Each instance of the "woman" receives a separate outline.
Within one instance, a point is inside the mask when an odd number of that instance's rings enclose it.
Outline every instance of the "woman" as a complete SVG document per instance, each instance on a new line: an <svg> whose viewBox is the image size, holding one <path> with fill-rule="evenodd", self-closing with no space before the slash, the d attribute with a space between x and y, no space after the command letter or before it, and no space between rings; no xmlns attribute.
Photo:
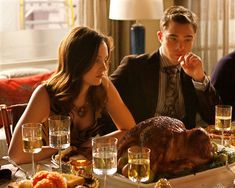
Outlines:
<svg viewBox="0 0 235 188"><path fill-rule="evenodd" d="M34 122L43 122L43 129L47 128L48 133L48 128L46 123L49 116L55 114L59 114L70 115L72 124L71 129L71 144L80 147L91 146L90 138L98 134L101 128L97 122L100 115L103 110L107 110L114 122L118 130L110 134L118 138L126 131L135 126L135 121L112 83L108 78L107 74L108 68L108 63L110 59L112 48L111 39L93 30L86 27L75 27L61 43L59 49L59 64L57 70L49 80L39 86L33 93L25 111L17 125L9 147L9 156L17 163L26 163L31 162L31 155L23 152L22 145L21 127L23 123ZM35 155L35 160L41 160L49 157L58 151L48 146L48 134L45 138L47 146L44 146L41 152Z"/></svg>

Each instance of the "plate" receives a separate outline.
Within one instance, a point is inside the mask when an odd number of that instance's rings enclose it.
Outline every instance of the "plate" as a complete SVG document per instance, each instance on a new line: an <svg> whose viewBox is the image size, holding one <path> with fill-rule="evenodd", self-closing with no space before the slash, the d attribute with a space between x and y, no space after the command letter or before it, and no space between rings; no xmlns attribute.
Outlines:
<svg viewBox="0 0 235 188"><path fill-rule="evenodd" d="M82 155L72 155L74 156L70 156L68 159L67 158L65 162L62 158L62 164L68 163L70 160L74 160L87 159ZM59 163L58 159L58 155L57 154L53 154L51 158L51 162L56 165L60 164Z"/></svg>
<svg viewBox="0 0 235 188"><path fill-rule="evenodd" d="M72 173L72 169L70 163L73 160L86 160L86 158L84 156L80 155L73 155L75 156L71 156L68 161L63 161L63 160L61 161L62 165L61 163L62 167L62 172L65 173ZM51 161L53 165L54 163L54 168L58 168L59 162L56 158L57 158L57 154L53 154L51 158Z"/></svg>
<svg viewBox="0 0 235 188"><path fill-rule="evenodd" d="M85 179L85 183L83 185L88 188L98 188L100 187L100 183L98 178L93 176L89 181ZM7 187L10 188L19 188L20 182L21 181L15 181L17 182L13 182L9 183ZM24 181L31 181L29 180L21 180Z"/></svg>
<svg viewBox="0 0 235 188"><path fill-rule="evenodd" d="M168 180L173 188L225 188L229 188L233 187L233 182L235 175L234 176L235 169L235 165L233 165L235 164L229 165L229 170L228 168L224 166L213 169L208 170L194 174L178 178ZM132 182L127 178L121 175L117 174L116 175L107 177L107 186L109 187L122 188L126 187L131 188L137 188L136 184ZM154 183L145 184L141 183L140 186L142 188L153 188L156 183L157 182L152 182Z"/></svg>
<svg viewBox="0 0 235 188"><path fill-rule="evenodd" d="M204 165L199 168L195 169L194 173L190 172L184 175L180 175L176 178L169 178L168 180L172 186L172 188L179 188L177 187L184 188L192 187L199 188L231 188L233 184L233 179L235 179L235 151L234 147L226 147L216 144L218 148L217 156L215 158L215 160L210 163ZM132 182L127 178L120 174L116 174L111 177L110 176L108 182L110 187L114 186L115 184L119 185L115 188L129 187L128 188L136 187L136 184ZM229 157L229 168L225 166L225 161L219 160L219 156L226 153ZM141 188L153 188L156 182L145 184L141 182ZM219 161L214 161L217 159Z"/></svg>
<svg viewBox="0 0 235 188"><path fill-rule="evenodd" d="M7 187L10 188L18 188L19 186L19 182L12 182L10 183L9 183Z"/></svg>

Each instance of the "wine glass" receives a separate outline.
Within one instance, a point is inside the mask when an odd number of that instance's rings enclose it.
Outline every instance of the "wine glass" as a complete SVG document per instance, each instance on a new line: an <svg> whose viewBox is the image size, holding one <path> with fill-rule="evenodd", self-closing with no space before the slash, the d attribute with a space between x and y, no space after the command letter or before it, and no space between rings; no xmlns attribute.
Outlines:
<svg viewBox="0 0 235 188"><path fill-rule="evenodd" d="M216 105L215 108L215 129L221 131L221 145L224 146L224 131L228 131L231 130L231 126L232 110L232 106L228 105Z"/></svg>
<svg viewBox="0 0 235 188"><path fill-rule="evenodd" d="M70 146L70 124L71 124L69 116L61 115L53 115L48 118L49 130L49 143L50 147L58 149L59 160L59 164L58 171L61 172L62 172L61 152L62 149L65 149Z"/></svg>
<svg viewBox="0 0 235 188"><path fill-rule="evenodd" d="M42 147L42 124L38 123L27 123L22 125L22 133L23 147L23 151L27 153L31 153L32 155L32 177L35 173L35 166L34 157L34 153L37 153L41 151Z"/></svg>
<svg viewBox="0 0 235 188"><path fill-rule="evenodd" d="M129 163L128 170L128 177L131 181L136 182L137 182L137 187L139 188L140 186L140 182L145 182L149 180L150 172L150 152L151 150L149 148L137 146L130 146L132 147L128 148L128 165Z"/></svg>
<svg viewBox="0 0 235 188"><path fill-rule="evenodd" d="M104 188L106 188L106 179L107 175L112 175L116 173L117 169L117 145L118 139L113 137L97 137L92 139L92 156L93 172L98 175L104 175Z"/></svg>

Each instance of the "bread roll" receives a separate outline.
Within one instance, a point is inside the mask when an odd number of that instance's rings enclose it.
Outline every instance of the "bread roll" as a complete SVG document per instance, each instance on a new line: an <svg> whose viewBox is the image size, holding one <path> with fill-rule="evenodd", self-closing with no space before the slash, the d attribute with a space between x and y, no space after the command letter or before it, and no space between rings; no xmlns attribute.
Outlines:
<svg viewBox="0 0 235 188"><path fill-rule="evenodd" d="M21 180L19 183L18 188L33 188L33 185L31 180Z"/></svg>
<svg viewBox="0 0 235 188"><path fill-rule="evenodd" d="M71 174L62 174L65 178L67 182L67 187L69 188L73 188L79 185L83 185L85 181L86 180L82 177Z"/></svg>
<svg viewBox="0 0 235 188"><path fill-rule="evenodd" d="M9 184L8 184L7 188L33 188L33 185L31 180L20 180L22 181L12 182Z"/></svg>

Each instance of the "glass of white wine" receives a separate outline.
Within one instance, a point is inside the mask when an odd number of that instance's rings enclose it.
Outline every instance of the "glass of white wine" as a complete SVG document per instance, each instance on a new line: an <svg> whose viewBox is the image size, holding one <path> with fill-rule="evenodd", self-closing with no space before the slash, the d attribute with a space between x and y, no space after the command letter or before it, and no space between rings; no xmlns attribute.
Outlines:
<svg viewBox="0 0 235 188"><path fill-rule="evenodd" d="M221 145L224 145L224 131L228 131L231 130L231 126L232 110L232 106L228 105L216 105L215 108L215 129L221 131Z"/></svg>
<svg viewBox="0 0 235 188"><path fill-rule="evenodd" d="M137 182L137 187L139 188L140 186L140 182L145 182L149 180L150 174L150 154L151 150L150 149L146 147L136 146L130 146L132 147L128 148L128 165L129 163L128 170L128 177L131 181L136 182Z"/></svg>
<svg viewBox="0 0 235 188"><path fill-rule="evenodd" d="M117 147L118 139L114 137L97 137L92 139L92 156L93 172L98 175L104 175L104 186L102 187L106 188L106 179L107 175L112 175L116 173L117 169Z"/></svg>
<svg viewBox="0 0 235 188"><path fill-rule="evenodd" d="M22 125L22 133L23 147L23 151L27 153L31 153L32 155L32 177L35 173L35 166L34 157L34 153L37 153L41 151L42 147L42 124L38 123L27 123Z"/></svg>
<svg viewBox="0 0 235 188"><path fill-rule="evenodd" d="M62 172L61 152L62 149L65 149L69 147L70 145L70 125L71 123L70 118L69 116L61 115L53 115L48 118L49 130L49 143L50 147L58 149L59 160L59 164L58 171L61 172Z"/></svg>

